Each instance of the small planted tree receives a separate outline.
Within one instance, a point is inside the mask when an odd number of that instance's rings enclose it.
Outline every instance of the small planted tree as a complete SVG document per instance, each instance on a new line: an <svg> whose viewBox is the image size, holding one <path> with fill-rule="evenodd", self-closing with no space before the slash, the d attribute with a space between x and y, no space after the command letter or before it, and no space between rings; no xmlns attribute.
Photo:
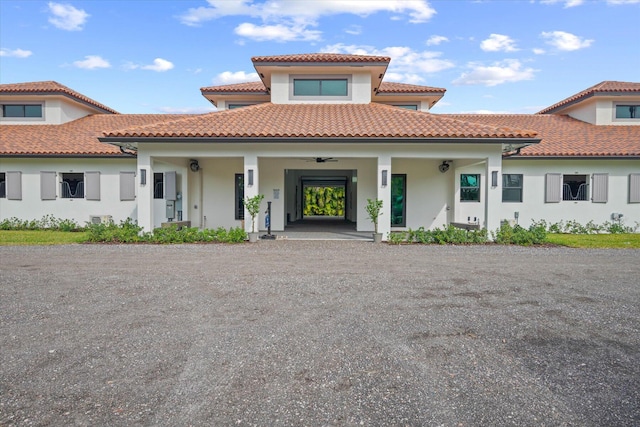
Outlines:
<svg viewBox="0 0 640 427"><path fill-rule="evenodd" d="M378 222L379 216L383 214L381 212L383 205L383 201L378 199L373 200L371 199L367 199L366 211L369 219L373 222L374 226L374 234L378 234Z"/></svg>
<svg viewBox="0 0 640 427"><path fill-rule="evenodd" d="M246 209L251 217L252 225L252 233L255 233L255 219L259 212L261 203L265 195L259 194L250 198L249 197L245 198L244 203Z"/></svg>

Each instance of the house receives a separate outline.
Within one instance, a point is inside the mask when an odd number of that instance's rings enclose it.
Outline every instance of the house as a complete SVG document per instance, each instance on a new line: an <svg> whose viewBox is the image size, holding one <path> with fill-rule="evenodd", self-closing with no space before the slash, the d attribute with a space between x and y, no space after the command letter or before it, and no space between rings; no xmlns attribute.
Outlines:
<svg viewBox="0 0 640 427"><path fill-rule="evenodd" d="M187 221L193 226L205 228L240 226L244 219L243 198L263 193L271 206L271 228L285 232L288 224L305 218L305 193L308 188L339 188L344 196L340 216L360 232L374 229L365 212L367 198L384 201L379 229L385 237L390 230L472 223L493 230L505 219L528 225L533 219L607 222L621 213L628 224L640 220L640 121L640 83L604 82L532 115L476 115L434 114L429 111L445 94L445 89L383 81L390 57L335 54L302 54L253 57L253 63L261 81L201 88L201 92L219 111L200 115L123 115L56 82L0 84L2 111L0 141L0 220L12 217L32 219L48 214L81 222L133 218L148 231L168 221ZM264 211L258 222L264 228Z"/></svg>

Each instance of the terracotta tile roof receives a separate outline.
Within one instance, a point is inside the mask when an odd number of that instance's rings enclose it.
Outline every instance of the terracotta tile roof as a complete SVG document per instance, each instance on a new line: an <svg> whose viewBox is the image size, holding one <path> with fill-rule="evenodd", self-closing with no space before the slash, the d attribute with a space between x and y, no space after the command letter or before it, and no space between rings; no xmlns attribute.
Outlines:
<svg viewBox="0 0 640 427"><path fill-rule="evenodd" d="M118 114L117 111L79 93L55 81L42 81L40 82L32 82L8 84L0 84L0 95L10 94L14 95L53 94L59 94L67 96L80 102L92 106L109 113Z"/></svg>
<svg viewBox="0 0 640 427"><path fill-rule="evenodd" d="M264 85L260 80L255 82L248 82L235 84L223 85L206 87L200 88L201 92L224 92L222 93L231 92L260 92L265 94L269 94L268 93Z"/></svg>
<svg viewBox="0 0 640 427"><path fill-rule="evenodd" d="M378 93L435 93L444 94L447 89L434 87L401 83L391 82L382 82L378 90Z"/></svg>
<svg viewBox="0 0 640 427"><path fill-rule="evenodd" d="M309 53L307 54L275 55L271 56L256 56L251 58L252 62L256 63L260 63L264 62L269 63L276 63L280 62L287 63L292 62L301 63L305 62L328 63L338 63L369 62L390 62L391 58L382 56L327 53Z"/></svg>
<svg viewBox="0 0 640 427"><path fill-rule="evenodd" d="M551 113L560 108L592 96L615 94L619 95L623 93L634 94L640 95L640 83L611 81L604 81L593 86L567 98L540 111L536 114L542 114Z"/></svg>
<svg viewBox="0 0 640 427"><path fill-rule="evenodd" d="M114 115L96 114L63 124L57 125L0 125L0 156L42 155L55 156L106 156L121 155L119 148L109 144L101 143L97 138L102 135L103 131L142 125L185 117L184 115L150 114Z"/></svg>
<svg viewBox="0 0 640 427"><path fill-rule="evenodd" d="M486 125L533 129L537 130L541 143L522 148L521 157L567 157L640 156L640 126L598 126L577 120L565 115L527 115L509 114L505 115L479 114L446 114L440 116L454 119L471 121Z"/></svg>
<svg viewBox="0 0 640 427"><path fill-rule="evenodd" d="M510 129L504 126L498 126L479 124L469 121L439 116L428 113L408 110L380 104L280 104L264 103L238 109L221 111L148 126L135 127L104 134L108 137L159 137L182 138L367 138L506 138L535 138L536 132L518 128Z"/></svg>

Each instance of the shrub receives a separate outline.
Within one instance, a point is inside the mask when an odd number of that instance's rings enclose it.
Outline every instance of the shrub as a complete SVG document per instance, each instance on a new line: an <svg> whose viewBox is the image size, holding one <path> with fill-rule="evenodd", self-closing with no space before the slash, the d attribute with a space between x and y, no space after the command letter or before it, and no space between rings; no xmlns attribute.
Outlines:
<svg viewBox="0 0 640 427"><path fill-rule="evenodd" d="M496 232L492 232L493 240L499 244L513 244L527 246L535 244L542 244L546 239L546 231L543 225L533 223L528 230L518 225L512 226L508 223L503 223Z"/></svg>

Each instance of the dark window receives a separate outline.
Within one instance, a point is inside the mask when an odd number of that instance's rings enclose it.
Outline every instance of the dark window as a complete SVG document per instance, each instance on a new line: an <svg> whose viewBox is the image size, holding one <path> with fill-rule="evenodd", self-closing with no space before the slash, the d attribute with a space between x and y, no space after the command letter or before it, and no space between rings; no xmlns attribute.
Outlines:
<svg viewBox="0 0 640 427"><path fill-rule="evenodd" d="M62 173L61 176L62 177L60 197L63 198L84 198L84 173Z"/></svg>
<svg viewBox="0 0 640 427"><path fill-rule="evenodd" d="M252 105L256 105L254 104L228 104L227 109L232 110L232 109L236 109L246 107Z"/></svg>
<svg viewBox="0 0 640 427"><path fill-rule="evenodd" d="M460 201L469 201L480 202L480 174L461 174L460 181Z"/></svg>
<svg viewBox="0 0 640 427"><path fill-rule="evenodd" d="M391 183L391 226L395 226L402 227L406 226L406 174L392 174Z"/></svg>
<svg viewBox="0 0 640 427"><path fill-rule="evenodd" d="M5 173L0 173L0 198L6 198L6 177Z"/></svg>
<svg viewBox="0 0 640 427"><path fill-rule="evenodd" d="M417 105L413 104L399 104L397 105L393 105L393 106L405 109L412 110L416 110L418 109Z"/></svg>
<svg viewBox="0 0 640 427"><path fill-rule="evenodd" d="M164 195L164 174L162 173L154 173L154 199L163 199Z"/></svg>
<svg viewBox="0 0 640 427"><path fill-rule="evenodd" d="M348 79L294 79L294 96L348 96Z"/></svg>
<svg viewBox="0 0 640 427"><path fill-rule="evenodd" d="M244 220L244 174L235 174L235 220Z"/></svg>
<svg viewBox="0 0 640 427"><path fill-rule="evenodd" d="M3 117L22 118L26 117L29 118L42 118L42 105L38 104L16 104L14 105L3 105Z"/></svg>
<svg viewBox="0 0 640 427"><path fill-rule="evenodd" d="M640 118L640 105L616 105L616 113L615 117L619 119L632 118L632 119L636 118Z"/></svg>
<svg viewBox="0 0 640 427"><path fill-rule="evenodd" d="M589 191L588 186L587 175L563 175L563 200L576 201L584 201L588 200L588 193Z"/></svg>
<svg viewBox="0 0 640 427"><path fill-rule="evenodd" d="M522 202L523 198L523 174L503 174L502 177L503 190L502 191L502 202Z"/></svg>

